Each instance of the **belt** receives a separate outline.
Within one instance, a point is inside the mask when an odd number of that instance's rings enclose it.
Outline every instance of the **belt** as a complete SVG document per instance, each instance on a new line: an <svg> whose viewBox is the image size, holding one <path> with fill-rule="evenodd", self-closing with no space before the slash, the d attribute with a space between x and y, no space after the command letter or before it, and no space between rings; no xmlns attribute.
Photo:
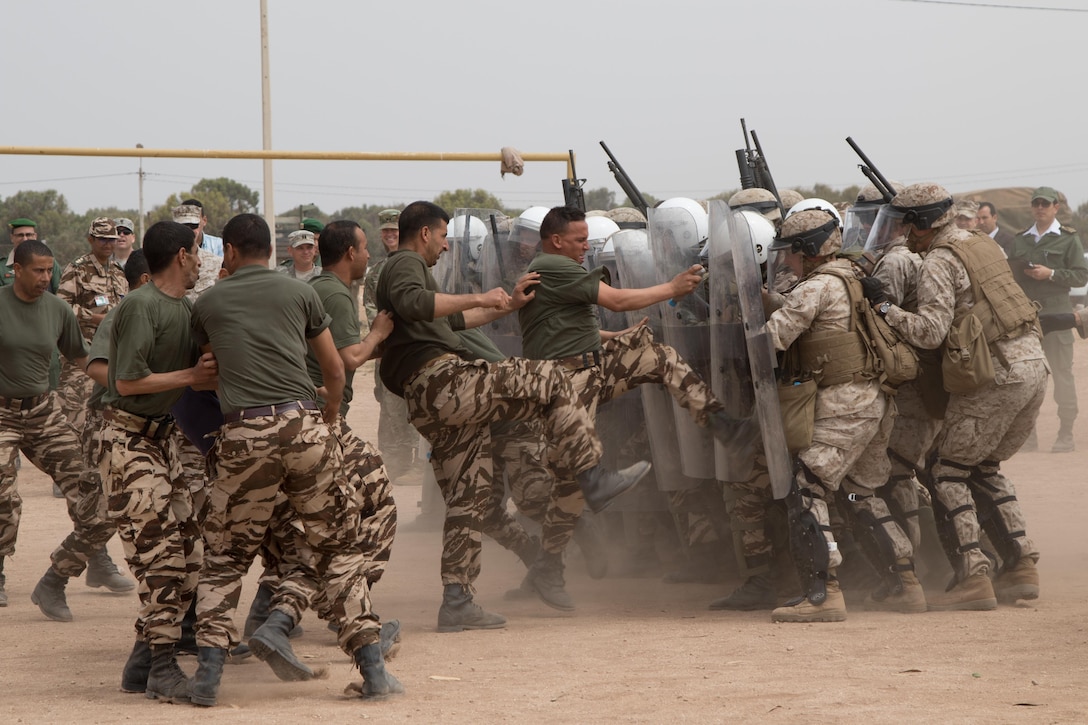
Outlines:
<svg viewBox="0 0 1088 725"><path fill-rule="evenodd" d="M225 423L231 423L260 417L275 416L294 411L316 411L320 410L316 402L311 400L305 401L293 401L275 405L249 408L224 414L223 418Z"/></svg>
<svg viewBox="0 0 1088 725"><path fill-rule="evenodd" d="M592 351L569 357L557 359L554 361L570 371L576 371L591 367L598 366L601 364L601 354L599 350Z"/></svg>
<svg viewBox="0 0 1088 725"><path fill-rule="evenodd" d="M102 414L104 419L122 430L156 440L162 440L169 436L173 429L174 421L173 417L169 415L157 417L146 417L113 408L106 408Z"/></svg>
<svg viewBox="0 0 1088 725"><path fill-rule="evenodd" d="M40 395L23 398L14 398L0 397L0 408L18 411L25 411L33 409L43 403L49 397L49 391Z"/></svg>

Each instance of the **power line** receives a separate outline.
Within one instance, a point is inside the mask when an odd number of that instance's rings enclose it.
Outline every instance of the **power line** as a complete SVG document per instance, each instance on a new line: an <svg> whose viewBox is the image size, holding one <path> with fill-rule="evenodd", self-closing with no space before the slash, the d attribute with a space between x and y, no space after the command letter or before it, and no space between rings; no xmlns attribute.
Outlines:
<svg viewBox="0 0 1088 725"><path fill-rule="evenodd" d="M1002 4L966 2L955 0L896 0L900 2L908 2L929 4L963 6L969 7L1010 9L1017 10L1033 10L1059 12L1088 13L1088 9L1080 8L1051 7L1043 6L1001 5Z"/></svg>
<svg viewBox="0 0 1088 725"><path fill-rule="evenodd" d="M32 184L62 181L90 180L126 176L136 176L139 172L125 172L121 173L107 174L85 176L69 177L63 177L43 179L16 181L8 181L0 182L0 185Z"/></svg>

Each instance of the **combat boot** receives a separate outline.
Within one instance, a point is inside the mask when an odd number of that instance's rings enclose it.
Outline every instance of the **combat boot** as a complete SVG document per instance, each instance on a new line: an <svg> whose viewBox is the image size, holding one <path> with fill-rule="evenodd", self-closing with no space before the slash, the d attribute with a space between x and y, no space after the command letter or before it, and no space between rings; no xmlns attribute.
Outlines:
<svg viewBox="0 0 1088 725"><path fill-rule="evenodd" d="M984 611L996 609L997 601L992 584L986 572L982 571L972 575L957 583L946 592L935 595L931 595L928 599L928 611Z"/></svg>
<svg viewBox="0 0 1088 725"><path fill-rule="evenodd" d="M1004 570L993 580L992 584L998 601L1005 604L1013 604L1018 600L1033 600L1039 597L1039 579L1038 570L1034 561L1029 558L1021 558L1013 569Z"/></svg>
<svg viewBox="0 0 1088 725"><path fill-rule="evenodd" d="M812 603L805 597L797 598L772 611L772 622L787 622L796 623L819 622L841 622L846 620L846 603L837 579L830 579L826 586L826 598L819 606Z"/></svg>
<svg viewBox="0 0 1088 725"><path fill-rule="evenodd" d="M501 615L485 611L473 601L472 593L466 585L458 584L448 584L444 586L442 605L439 610L437 632L458 632L463 630L504 628L507 620Z"/></svg>
<svg viewBox="0 0 1088 725"><path fill-rule="evenodd" d="M147 679L145 696L149 699L157 699L169 702L190 702L190 684L188 679L177 663L173 644L150 645L150 671Z"/></svg>
<svg viewBox="0 0 1088 725"><path fill-rule="evenodd" d="M577 475L577 480L582 491L587 505L594 513L600 513L617 497L633 487L649 472L651 465L648 461L642 461L619 471L606 470L600 464Z"/></svg>
<svg viewBox="0 0 1088 725"><path fill-rule="evenodd" d="M609 563L607 549L599 527L594 519L589 515L579 517L575 525L573 537L575 542L579 547L582 553L588 575L594 579L601 579L607 575Z"/></svg>
<svg viewBox="0 0 1088 725"><path fill-rule="evenodd" d="M743 450L760 438L760 428L749 419L733 419L723 410L714 412L708 416L706 426L718 442L732 450Z"/></svg>
<svg viewBox="0 0 1088 725"><path fill-rule="evenodd" d="M361 647L354 652L355 662L363 677L363 682L359 691L361 697L368 699L383 699L391 695L404 693L404 687L391 673L386 670L379 643L372 643Z"/></svg>
<svg viewBox="0 0 1088 725"><path fill-rule="evenodd" d="M137 640L123 670L120 691L126 693L145 693L152 662L151 648L146 641Z"/></svg>
<svg viewBox="0 0 1088 725"><path fill-rule="evenodd" d="M1051 452L1056 453L1073 452L1075 448L1072 423L1063 421L1061 424L1056 440L1052 447Z"/></svg>
<svg viewBox="0 0 1088 725"><path fill-rule="evenodd" d="M110 557L105 546L88 559L86 573L86 585L93 588L105 587L115 593L129 592L135 588L135 584L121 575L117 567Z"/></svg>
<svg viewBox="0 0 1088 725"><path fill-rule="evenodd" d="M382 623L380 631L380 635L379 644L382 657L387 661L392 659L399 651L401 639L400 633L401 627L399 620L393 619Z"/></svg>
<svg viewBox="0 0 1088 725"><path fill-rule="evenodd" d="M289 634L296 624L287 613L280 610L273 610L263 625L258 628L249 641L249 647L253 654L268 664L278 678L284 681L302 681L314 679L316 673L297 659L289 642Z"/></svg>
<svg viewBox="0 0 1088 725"><path fill-rule="evenodd" d="M69 622L73 620L73 616L66 602L65 589L68 578L57 574L51 566L36 585L31 595L32 602L37 605L45 616L54 621Z"/></svg>
<svg viewBox="0 0 1088 725"><path fill-rule="evenodd" d="M525 565L527 568L531 567L538 557L541 550L539 538L534 536L530 536L527 541L513 551Z"/></svg>
<svg viewBox="0 0 1088 725"><path fill-rule="evenodd" d="M8 598L5 590L6 580L4 573L4 557L0 556L0 607L6 607L8 604Z"/></svg>
<svg viewBox="0 0 1088 725"><path fill-rule="evenodd" d="M227 650L211 647L200 647L198 653L198 666L191 683L189 699L193 704L208 707L215 706L225 660L227 656Z"/></svg>
<svg viewBox="0 0 1088 725"><path fill-rule="evenodd" d="M557 553L548 552L542 550L538 558L528 573L526 578L540 599L549 606L560 611L572 611L576 608L572 599L565 589L565 583L563 575L564 566L561 552Z"/></svg>
<svg viewBox="0 0 1088 725"><path fill-rule="evenodd" d="M750 577L739 587L728 596L712 601L709 606L710 610L752 611L774 609L777 601L773 576L769 574L758 574Z"/></svg>
<svg viewBox="0 0 1088 725"><path fill-rule="evenodd" d="M243 641L231 651L231 659L240 661L251 656L252 652L247 642L258 629L267 621L275 591L274 585L263 581L259 586L246 618L243 629ZM288 635L291 639L297 638L303 634L303 628L297 624ZM338 634L338 627L330 621L330 630Z"/></svg>
<svg viewBox="0 0 1088 725"><path fill-rule="evenodd" d="M864 601L865 609L871 611L889 611L903 613L919 613L926 612L928 608L923 588L917 578L913 569L906 569L898 572L898 581L894 584L884 583L867 596ZM909 565L910 561L902 558L897 563L901 565Z"/></svg>

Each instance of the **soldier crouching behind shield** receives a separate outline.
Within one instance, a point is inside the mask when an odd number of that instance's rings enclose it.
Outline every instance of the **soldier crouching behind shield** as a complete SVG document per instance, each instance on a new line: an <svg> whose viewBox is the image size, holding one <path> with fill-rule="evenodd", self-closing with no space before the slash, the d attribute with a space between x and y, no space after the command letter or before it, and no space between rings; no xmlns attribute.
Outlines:
<svg viewBox="0 0 1088 725"><path fill-rule="evenodd" d="M775 247L792 249L801 281L787 296L783 306L771 315L766 326L774 346L798 359L799 373L811 375L817 381L813 443L799 453L791 504L791 545L804 595L772 611L772 622L829 622L846 620L846 606L835 572L843 560L830 530L828 499L842 488L850 515L855 521L862 539L868 541L864 551L883 577L883 584L866 599L866 608L906 612L926 612L925 595L915 575L911 542L892 518L885 502L874 493L888 479L889 465L886 450L895 410L884 392L856 331L860 323L846 287L857 274L849 261L836 258L842 243L838 221L824 209L813 209L792 214L783 224Z"/></svg>

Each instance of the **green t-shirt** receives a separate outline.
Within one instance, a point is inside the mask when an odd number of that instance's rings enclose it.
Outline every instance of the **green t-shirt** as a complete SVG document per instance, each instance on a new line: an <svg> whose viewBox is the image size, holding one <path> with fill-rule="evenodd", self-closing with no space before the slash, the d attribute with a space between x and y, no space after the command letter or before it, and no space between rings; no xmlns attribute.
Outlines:
<svg viewBox="0 0 1088 725"><path fill-rule="evenodd" d="M165 294L151 282L127 295L118 306L109 339L109 390L103 397L102 403L140 416L153 417L167 415L184 390L179 388L161 392L136 395L120 395L116 388L116 380L134 381L155 374L166 373L191 367L196 359L196 350L190 331L190 314L192 303L185 297L175 298Z"/></svg>
<svg viewBox="0 0 1088 725"><path fill-rule="evenodd" d="M260 264L250 264L220 280L199 297L192 310L193 337L198 346L209 345L216 356L219 369L219 396L222 413L289 402L314 400L317 392L306 369L307 341L319 335L330 323L316 291L308 284L285 276Z"/></svg>
<svg viewBox="0 0 1088 725"><path fill-rule="evenodd" d="M460 313L434 319L435 297L438 287L422 256L411 250L398 250L390 255L378 280L376 295L378 309L392 311L394 325L393 332L386 341L379 371L382 381L390 391L402 396L405 381L427 362L444 354L453 353L467 360L477 359L455 332L464 329L464 316Z"/></svg>
<svg viewBox="0 0 1088 725"><path fill-rule="evenodd" d="M486 360L490 362L497 362L505 359L506 357L485 334L480 327L460 331L456 333L463 343L471 352L474 357Z"/></svg>
<svg viewBox="0 0 1088 725"><path fill-rule="evenodd" d="M559 359L600 349L601 342L596 307L600 283L604 274L603 266L588 272L572 259L562 255L541 253L531 262L528 271L540 273L540 283L531 289L535 294L534 298L519 311L524 356L531 359Z"/></svg>
<svg viewBox="0 0 1088 725"><path fill-rule="evenodd" d="M337 350L357 344L361 338L361 328L358 315L357 299L353 298L348 287L331 272L324 272L308 281L317 292L325 311L332 318L329 327ZM319 387L324 385L321 369L313 350L308 349L306 363L310 378L314 385ZM345 369L345 386L340 411L341 415L347 415L353 395L352 385L355 371Z"/></svg>
<svg viewBox="0 0 1088 725"><path fill-rule="evenodd" d="M86 357L88 351L71 307L53 294L45 293L32 302L23 301L15 295L14 285L0 287L0 348L3 352L0 367L0 397L23 398L39 395L50 389L50 367L55 351L59 349L67 359Z"/></svg>
<svg viewBox="0 0 1088 725"><path fill-rule="evenodd" d="M117 306L108 311L105 317L99 325L91 342L88 357L88 364L97 360L105 361L108 365L110 337ZM104 406L102 400L108 389L95 382L93 386L92 393L87 403L89 408L100 409Z"/></svg>

